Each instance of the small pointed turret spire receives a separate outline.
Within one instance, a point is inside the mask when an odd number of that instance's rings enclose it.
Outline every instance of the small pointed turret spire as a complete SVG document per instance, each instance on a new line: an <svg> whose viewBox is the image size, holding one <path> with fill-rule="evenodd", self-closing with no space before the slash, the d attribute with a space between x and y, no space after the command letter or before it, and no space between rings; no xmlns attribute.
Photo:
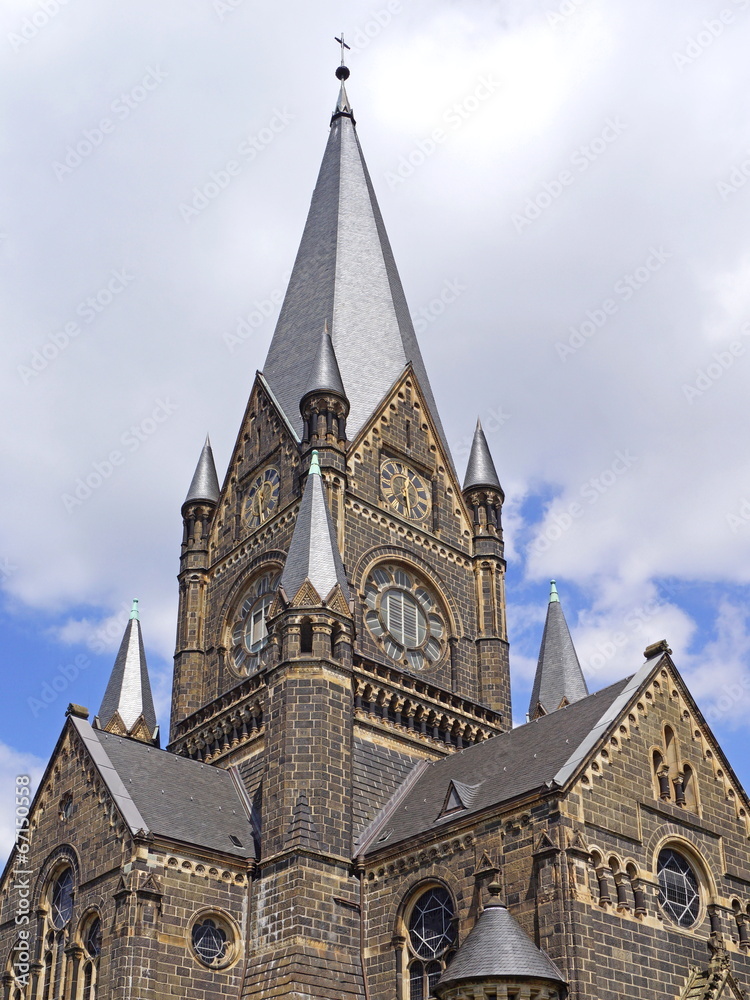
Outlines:
<svg viewBox="0 0 750 1000"><path fill-rule="evenodd" d="M217 503L220 495L220 489L210 441L208 435L207 436L184 503L202 502Z"/></svg>
<svg viewBox="0 0 750 1000"><path fill-rule="evenodd" d="M314 393L335 393L345 399L346 395L331 336L328 330L327 320L320 340L317 352L314 358L303 399Z"/></svg>
<svg viewBox="0 0 750 1000"><path fill-rule="evenodd" d="M293 599L307 579L321 598L325 600L338 583L345 599L349 600L349 590L333 524L325 497L317 451L314 449L304 491L281 579L280 584L289 599Z"/></svg>
<svg viewBox="0 0 750 1000"><path fill-rule="evenodd" d="M97 728L143 741L157 743L158 729L141 631L137 599L135 598L125 631L95 724Z"/></svg>
<svg viewBox="0 0 750 1000"><path fill-rule="evenodd" d="M463 487L464 491L471 488L486 487L502 490L481 422L478 418L473 439Z"/></svg>
<svg viewBox="0 0 750 1000"><path fill-rule="evenodd" d="M529 718L534 719L555 711L561 707L586 697L589 693L586 683L561 605L554 579L550 584L550 597L534 683L529 708Z"/></svg>

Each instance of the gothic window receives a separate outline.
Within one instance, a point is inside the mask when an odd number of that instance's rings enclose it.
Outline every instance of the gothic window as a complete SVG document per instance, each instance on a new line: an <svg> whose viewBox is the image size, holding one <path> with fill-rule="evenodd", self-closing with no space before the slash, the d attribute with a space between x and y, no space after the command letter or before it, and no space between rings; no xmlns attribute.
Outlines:
<svg viewBox="0 0 750 1000"><path fill-rule="evenodd" d="M365 621L370 631L390 658L414 670L422 670L438 662L444 652L445 621L438 602L427 586L416 574L397 565L379 565L369 576L365 585Z"/></svg>
<svg viewBox="0 0 750 1000"><path fill-rule="evenodd" d="M697 921L700 908L700 894L698 880L692 867L682 854L670 848L665 848L659 854L657 864L657 873L659 885L659 903L666 914L680 926L685 927L693 926Z"/></svg>
<svg viewBox="0 0 750 1000"><path fill-rule="evenodd" d="M426 1000L434 995L434 989L441 975L453 956L456 942L456 926L454 905L450 894L443 886L432 886L418 896L408 912L406 923L407 969L408 994L406 1000Z"/></svg>
<svg viewBox="0 0 750 1000"><path fill-rule="evenodd" d="M278 584L278 574L266 573L255 581L240 607L232 633L232 643L231 662L235 672L240 676L247 676L257 671L259 654L266 644L268 637L266 619L274 599L275 590Z"/></svg>
<svg viewBox="0 0 750 1000"><path fill-rule="evenodd" d="M201 964L213 968L222 968L229 964L233 959L235 951L235 933L229 921L219 914L213 912L207 913L203 912L193 924L190 934L190 939L194 955Z"/></svg>
<svg viewBox="0 0 750 1000"><path fill-rule="evenodd" d="M99 972L99 962L102 946L102 928L101 921L98 915L94 914L86 923L82 937L84 953L81 978L82 984L81 1000L97 1000L97 987Z"/></svg>
<svg viewBox="0 0 750 1000"><path fill-rule="evenodd" d="M43 1000L52 1000L60 995L65 981L67 959L65 953L68 942L69 926L73 911L74 876L72 868L67 865L56 869L46 891L47 913L45 918L40 959L42 967L40 989L38 996Z"/></svg>

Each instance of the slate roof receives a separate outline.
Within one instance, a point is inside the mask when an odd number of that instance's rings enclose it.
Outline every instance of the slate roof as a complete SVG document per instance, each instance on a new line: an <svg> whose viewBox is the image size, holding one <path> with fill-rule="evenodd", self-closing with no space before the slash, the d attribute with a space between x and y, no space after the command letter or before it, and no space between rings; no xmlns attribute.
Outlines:
<svg viewBox="0 0 750 1000"><path fill-rule="evenodd" d="M304 395L308 395L315 392L332 392L346 398L346 395L330 334L325 329L321 337L308 379Z"/></svg>
<svg viewBox="0 0 750 1000"><path fill-rule="evenodd" d="M495 467L480 420L477 421L463 487L463 491L476 486L492 487L501 490L499 479Z"/></svg>
<svg viewBox="0 0 750 1000"><path fill-rule="evenodd" d="M547 713L556 712L565 698L570 704L588 696L588 689L556 590L555 581L551 581L551 591L538 662L529 707L529 715L533 717L539 703Z"/></svg>
<svg viewBox="0 0 750 1000"><path fill-rule="evenodd" d="M280 581L280 585L290 600L295 596L306 579L310 580L320 597L325 599L338 582L345 598L349 600L349 589L339 549L335 530L328 508L316 452L314 452L297 518Z"/></svg>
<svg viewBox="0 0 750 1000"><path fill-rule="evenodd" d="M475 979L540 979L557 982L566 982L555 965L530 939L504 905L493 899L486 906L439 981L439 987L448 987L463 981Z"/></svg>
<svg viewBox="0 0 750 1000"><path fill-rule="evenodd" d="M374 843L366 830L360 839L366 854L441 827L464 817L553 784L560 785L567 780L611 721L612 713L619 710L622 698L630 698L633 683L640 683L647 663L637 675L618 682L565 708L427 765L404 795L395 794L392 800L396 804L391 813L375 818L382 836ZM467 809L440 815L451 782L474 786L474 794ZM390 831L386 841L383 836Z"/></svg>
<svg viewBox="0 0 750 1000"><path fill-rule="evenodd" d="M226 770L182 757L139 741L93 729L85 719L71 716L71 721L83 740L99 772L133 833L142 830L180 842L244 858L255 857L252 832L246 809L230 773ZM240 847L230 839L233 834L240 841Z"/></svg>
<svg viewBox="0 0 750 1000"><path fill-rule="evenodd" d="M101 727L106 728L116 711L129 732L142 714L150 733L155 734L157 723L137 608L137 601L135 601L105 692L98 715Z"/></svg>
<svg viewBox="0 0 750 1000"><path fill-rule="evenodd" d="M408 306L351 115L335 114L298 253L262 373L279 404L299 435L303 429L298 405L305 391L322 330L328 320L345 392L351 406L347 425L350 439L354 437L411 361L445 448L449 452L412 323ZM340 100L349 108L344 92Z"/></svg>
<svg viewBox="0 0 750 1000"><path fill-rule="evenodd" d="M185 502L207 501L213 503L217 503L220 495L220 489L216 469L209 437L207 436L186 497Z"/></svg>

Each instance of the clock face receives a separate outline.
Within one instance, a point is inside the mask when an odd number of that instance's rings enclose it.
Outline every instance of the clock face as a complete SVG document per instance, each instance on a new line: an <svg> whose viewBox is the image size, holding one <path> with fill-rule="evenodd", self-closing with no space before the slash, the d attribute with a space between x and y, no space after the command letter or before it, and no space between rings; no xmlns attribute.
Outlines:
<svg viewBox="0 0 750 1000"><path fill-rule="evenodd" d="M445 650L445 619L439 603L431 589L415 572L394 564L381 564L368 576L365 587L365 621L368 628L390 658L414 670L428 669L441 659Z"/></svg>
<svg viewBox="0 0 750 1000"><path fill-rule="evenodd" d="M275 592L278 585L278 575L274 573L266 573L256 580L247 594L240 608L233 628L231 640L231 665L238 676L247 676L256 672L258 668L259 654L266 644L268 636L266 624L266 618L275 598Z"/></svg>
<svg viewBox="0 0 750 1000"><path fill-rule="evenodd" d="M248 492L244 507L244 516L250 526L255 527L261 524L274 512L278 505L280 490L280 474L275 468L269 467L261 472L252 483Z"/></svg>
<svg viewBox="0 0 750 1000"><path fill-rule="evenodd" d="M425 480L409 467L397 461L388 459L381 465L381 489L384 497L392 509L398 514L411 520L420 521L426 519L431 506L429 489Z"/></svg>

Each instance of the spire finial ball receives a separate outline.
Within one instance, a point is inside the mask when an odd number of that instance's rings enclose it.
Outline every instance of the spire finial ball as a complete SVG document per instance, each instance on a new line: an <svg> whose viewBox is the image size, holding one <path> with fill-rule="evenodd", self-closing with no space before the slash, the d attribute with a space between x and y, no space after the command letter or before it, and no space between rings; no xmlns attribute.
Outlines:
<svg viewBox="0 0 750 1000"><path fill-rule="evenodd" d="M342 82L347 80L350 75L350 71L348 67L344 65L341 65L336 68L335 73L336 77Z"/></svg>

